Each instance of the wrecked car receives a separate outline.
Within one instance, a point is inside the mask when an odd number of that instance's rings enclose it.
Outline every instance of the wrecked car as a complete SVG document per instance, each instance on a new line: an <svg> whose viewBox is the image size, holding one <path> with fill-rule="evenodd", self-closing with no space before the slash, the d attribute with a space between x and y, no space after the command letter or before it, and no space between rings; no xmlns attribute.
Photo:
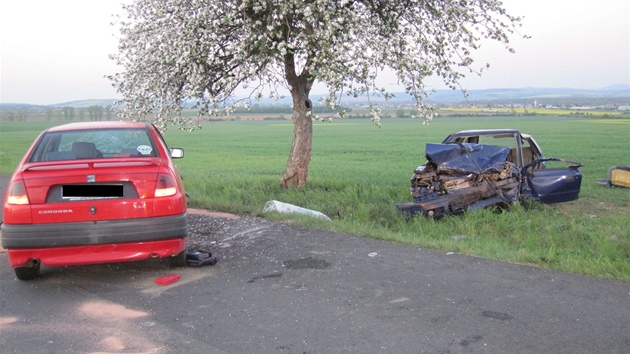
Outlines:
<svg viewBox="0 0 630 354"><path fill-rule="evenodd" d="M425 153L427 162L416 168L411 179L411 188L412 202L402 203L396 205L401 212L411 215L419 214L436 218L446 215L478 210L493 206L505 206L517 202L530 200L550 204L570 201L578 199L583 174L578 169L584 164L557 158L545 158L537 142L530 136L514 129L496 129L494 130L469 130L451 134L440 144L427 143ZM547 163L553 161L554 165L561 162L562 167L549 167Z"/></svg>

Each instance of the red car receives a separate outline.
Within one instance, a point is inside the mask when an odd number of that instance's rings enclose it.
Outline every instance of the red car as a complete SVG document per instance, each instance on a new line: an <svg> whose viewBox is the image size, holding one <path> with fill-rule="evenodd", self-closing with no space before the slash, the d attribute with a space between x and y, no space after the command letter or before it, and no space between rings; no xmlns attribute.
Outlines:
<svg viewBox="0 0 630 354"><path fill-rule="evenodd" d="M29 280L39 276L40 265L59 266L107 263L169 257L172 266L182 266L186 264L187 213L186 197L180 175L171 158L183 158L183 149L170 149L155 126L142 122L106 122L73 123L51 128L41 133L28 151L11 178L4 205L4 221L1 226L2 246L7 250L9 262L19 280Z"/></svg>

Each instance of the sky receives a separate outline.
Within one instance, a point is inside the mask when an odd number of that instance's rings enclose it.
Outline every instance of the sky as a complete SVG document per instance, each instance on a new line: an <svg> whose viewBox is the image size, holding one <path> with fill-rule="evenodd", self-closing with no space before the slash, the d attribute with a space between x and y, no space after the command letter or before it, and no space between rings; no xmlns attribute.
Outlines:
<svg viewBox="0 0 630 354"><path fill-rule="evenodd" d="M105 76L121 71L108 56L117 50L117 29L111 26L112 14L121 12L120 0L0 0L0 103L54 104L86 99L111 99L120 97ZM475 63L481 66L487 62L491 65L480 77L470 76L461 81L465 89L538 87L545 88L565 87L591 89L620 84L630 84L630 0L602 0L595 2L591 0L504 0L503 4L510 14L525 17L520 32L532 38L524 40L517 35L512 37L511 44L517 53L510 54L499 43L486 43L474 55ZM429 79L425 83L433 89L444 89L438 79ZM382 82L392 88L395 84L395 78L381 77Z"/></svg>

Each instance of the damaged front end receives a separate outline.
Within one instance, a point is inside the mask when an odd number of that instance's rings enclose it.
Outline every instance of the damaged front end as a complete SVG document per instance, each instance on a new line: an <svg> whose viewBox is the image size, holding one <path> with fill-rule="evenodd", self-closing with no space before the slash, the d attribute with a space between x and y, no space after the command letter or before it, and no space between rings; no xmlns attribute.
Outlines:
<svg viewBox="0 0 630 354"><path fill-rule="evenodd" d="M537 160L523 168L511 161L511 148L492 145L466 143L456 144L427 144L426 151L427 162L416 169L411 179L411 191L413 202L395 205L401 212L412 215L420 214L429 217L437 218L447 215L478 210L492 206L505 206L524 199L540 201L544 203L555 203L578 199L582 175L577 168L583 164L557 159ZM568 168L545 168L545 161L559 161L574 164Z"/></svg>
<svg viewBox="0 0 630 354"><path fill-rule="evenodd" d="M413 202L397 204L397 208L403 212L413 215L420 214L430 217L439 217L449 214L456 214L466 211L482 209L492 205L509 203L519 198L520 173L516 165L506 159L511 151L506 147L488 145L463 143L461 144L427 144L426 153L427 163L419 167L415 170L411 180L411 191Z"/></svg>

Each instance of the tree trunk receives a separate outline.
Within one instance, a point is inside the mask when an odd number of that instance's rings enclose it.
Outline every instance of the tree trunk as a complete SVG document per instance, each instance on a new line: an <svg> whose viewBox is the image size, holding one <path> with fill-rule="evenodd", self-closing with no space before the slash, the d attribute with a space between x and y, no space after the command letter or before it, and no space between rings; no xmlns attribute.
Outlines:
<svg viewBox="0 0 630 354"><path fill-rule="evenodd" d="M307 72L303 72L299 77L295 72L295 67L292 55L288 54L285 57L285 72L288 84L290 85L293 104L294 135L291 150L285 171L280 180L280 186L283 188L295 188L304 187L306 184L311 156L312 146L312 119L311 115L312 103L309 98L309 94L313 83L311 75Z"/></svg>

